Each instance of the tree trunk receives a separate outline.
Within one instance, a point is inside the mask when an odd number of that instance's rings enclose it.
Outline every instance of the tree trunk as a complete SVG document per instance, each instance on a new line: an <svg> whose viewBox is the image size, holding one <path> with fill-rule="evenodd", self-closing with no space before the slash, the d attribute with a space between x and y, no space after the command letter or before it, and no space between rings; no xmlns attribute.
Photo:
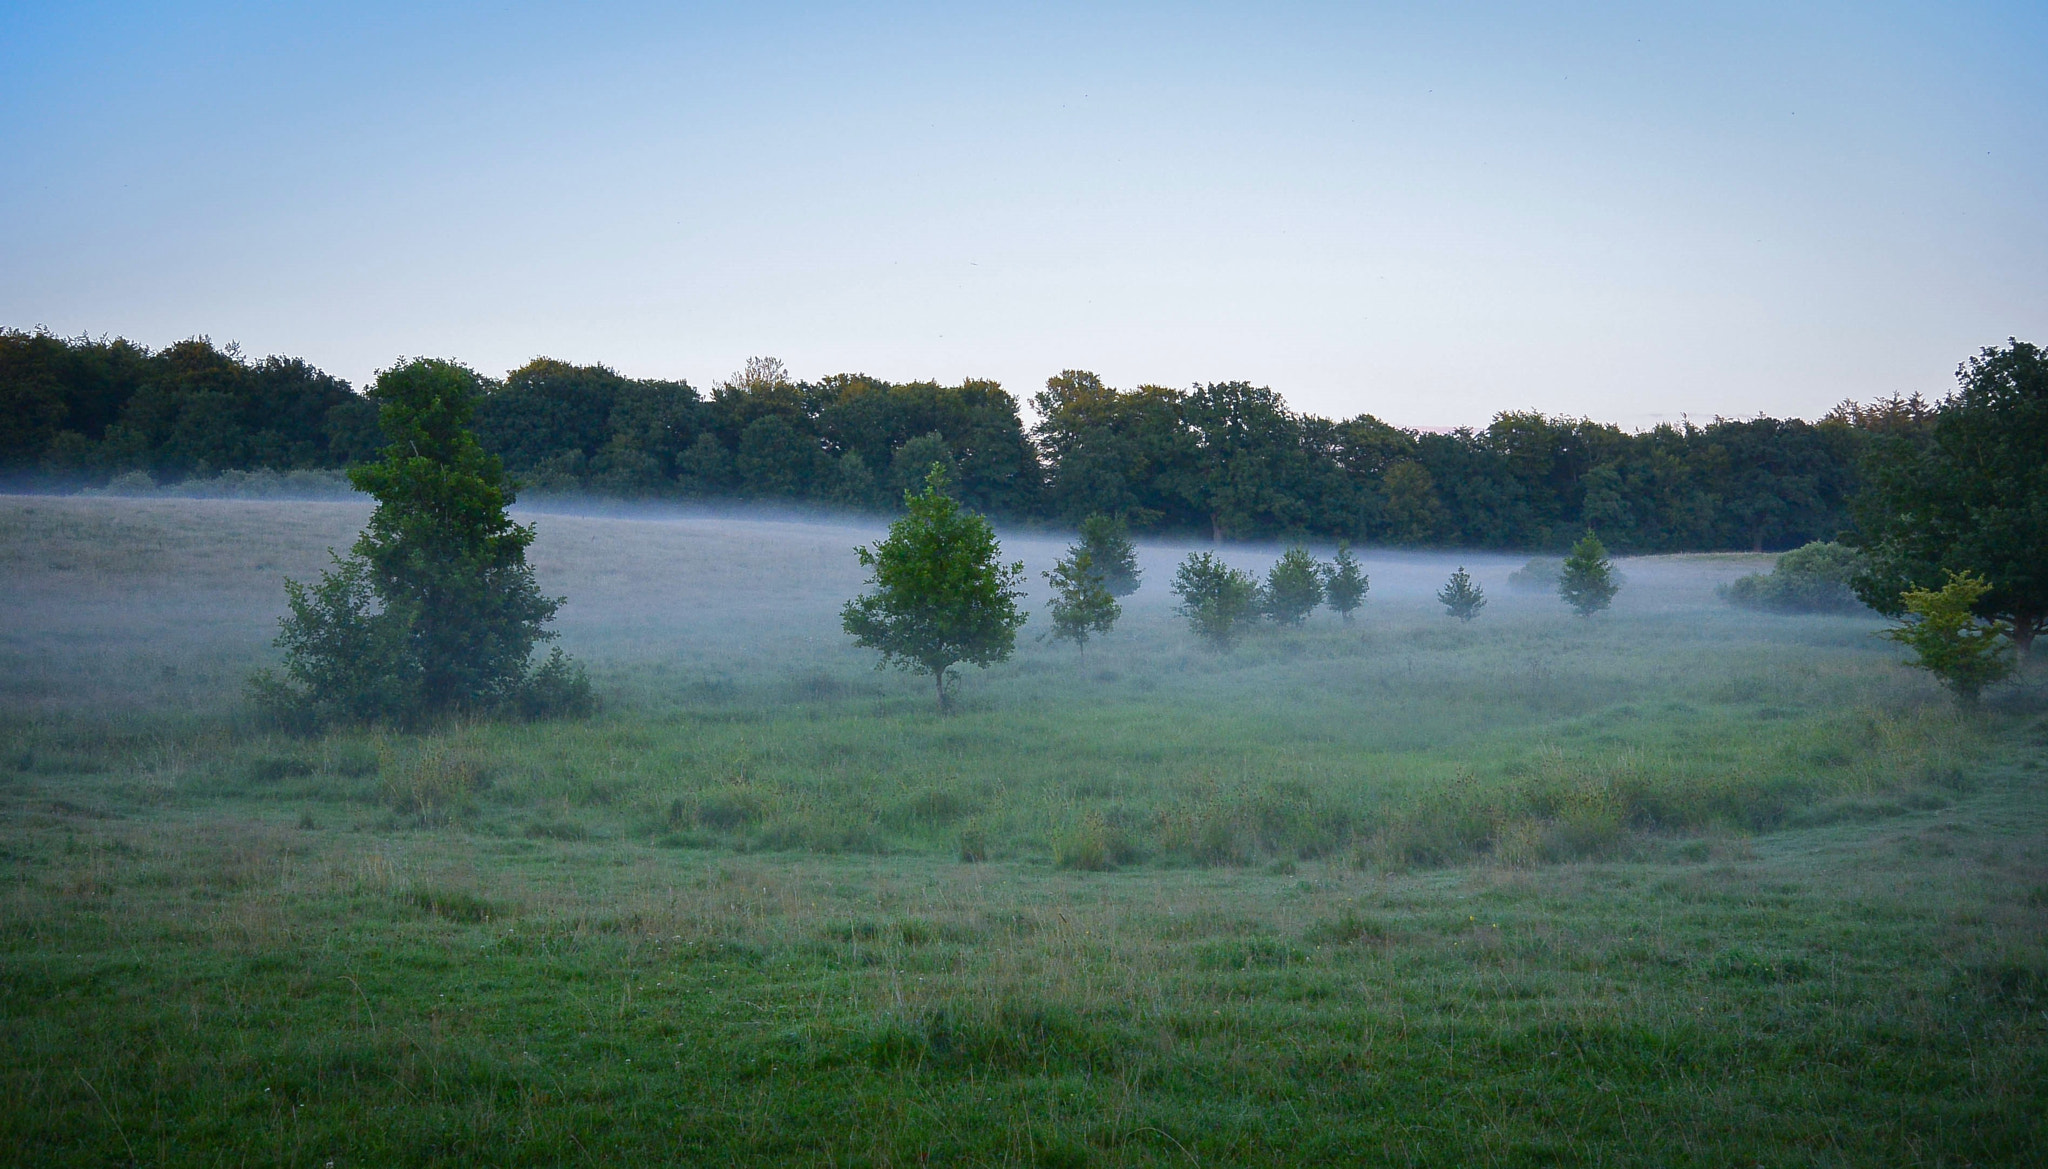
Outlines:
<svg viewBox="0 0 2048 1169"><path fill-rule="evenodd" d="M942 667L934 671L936 683L939 708L942 714L949 712L949 702L945 686L945 679L946 669Z"/></svg>
<svg viewBox="0 0 2048 1169"><path fill-rule="evenodd" d="M2012 623L2012 636L2019 657L2023 663L2030 657L2032 644L2044 623L2044 619L2038 615L2015 614Z"/></svg>

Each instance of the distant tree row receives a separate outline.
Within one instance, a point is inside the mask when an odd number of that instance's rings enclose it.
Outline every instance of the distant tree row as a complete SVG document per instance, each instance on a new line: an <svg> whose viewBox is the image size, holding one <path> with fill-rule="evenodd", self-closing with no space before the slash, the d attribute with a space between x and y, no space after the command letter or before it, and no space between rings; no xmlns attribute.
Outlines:
<svg viewBox="0 0 2048 1169"><path fill-rule="evenodd" d="M704 395L685 382L628 378L605 367L538 359L483 387L474 422L479 440L527 490L651 498L727 498L805 502L894 511L937 462L963 504L992 515L1076 523L1089 515L1120 516L1134 532L1193 532L1221 539L1321 537L1384 544L1563 549L1590 528L1618 551L1788 549L1847 530L1861 456L1879 440L1927 433L1933 410L1915 398L1840 408L1818 422L1764 418L1664 425L1637 434L1596 422L1505 412L1483 429L1434 433L1400 429L1365 414L1341 422L1292 411L1275 391L1241 382L1115 390L1087 371L1064 371L1031 399L1038 422L1027 431L1016 400L993 381L891 383L854 373L799 383L774 359L756 359ZM381 447L374 408L345 384L294 358L251 361L199 338L153 352L127 342L0 331L0 472L16 477L102 477L138 468L164 479L233 469L341 467L371 459Z"/></svg>

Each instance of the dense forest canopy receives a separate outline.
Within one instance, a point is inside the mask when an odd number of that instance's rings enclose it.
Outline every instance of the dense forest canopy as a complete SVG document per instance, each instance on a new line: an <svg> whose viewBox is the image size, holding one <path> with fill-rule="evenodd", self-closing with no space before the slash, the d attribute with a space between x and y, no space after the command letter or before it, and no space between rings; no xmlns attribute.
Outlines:
<svg viewBox="0 0 2048 1169"><path fill-rule="evenodd" d="M1924 433L1933 411L1917 398L1841 406L1820 421L1763 418L1661 426L1642 432L1532 412L1501 413L1485 428L1436 433L1399 429L1367 414L1339 421L1293 411L1275 391L1243 382L1116 390L1088 371L1063 371L1031 399L1037 422L1027 429L1016 399L992 381L891 383L855 373L797 382L773 359L757 359L705 395L685 382L629 378L601 365L582 366L540 358L487 385L475 418L479 439L528 490L643 498L737 498L893 510L936 461L945 466L960 500L997 517L1075 522L1090 514L1123 515L1133 530L1200 532L1221 539L1316 536L1374 543L1520 549L1564 548L1590 528L1616 551L1787 549L1846 530L1861 457L1875 436ZM0 471L21 484L102 479L136 469L166 480L236 469L339 468L374 457L381 444L374 408L348 385L295 358L250 359L198 337L155 352L129 342L0 330Z"/></svg>

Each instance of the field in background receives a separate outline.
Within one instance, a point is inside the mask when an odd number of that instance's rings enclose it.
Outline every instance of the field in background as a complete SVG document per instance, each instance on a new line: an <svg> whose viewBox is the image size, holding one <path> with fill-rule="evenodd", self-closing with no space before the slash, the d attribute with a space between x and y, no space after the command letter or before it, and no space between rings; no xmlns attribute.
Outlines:
<svg viewBox="0 0 2048 1169"><path fill-rule="evenodd" d="M875 672L838 630L837 609L862 583L851 550L883 529L790 517L532 514L542 587L565 596L563 646L589 664L608 709L591 722L278 738L238 714L241 679L268 660L285 576L310 578L368 515L355 503L0 498L0 565L10 616L0 635L0 838L11 878L0 926L8 1071L0 1072L0 1144L51 1161L390 1163L680 1159L1081 1164L1298 1162L2013 1163L2046 1155L2037 1104L2048 1089L2048 856L2040 771L2048 729L2035 688L1964 719L1860 617L1773 618L1719 606L1712 588L1769 560L1724 556L1631 559L1615 611L1589 622L1507 587L1508 557L1366 553L1373 591L1355 626L1324 613L1218 656L1186 636L1164 587L1184 547L1143 546L1146 583L1115 635L1079 655L1026 625L1015 661L964 676L960 714L939 718L923 680ZM1447 620L1429 596L1463 562L1492 600L1470 627ZM1064 539L1007 536L1036 586ZM1232 562L1262 571L1275 550L1229 549Z"/></svg>

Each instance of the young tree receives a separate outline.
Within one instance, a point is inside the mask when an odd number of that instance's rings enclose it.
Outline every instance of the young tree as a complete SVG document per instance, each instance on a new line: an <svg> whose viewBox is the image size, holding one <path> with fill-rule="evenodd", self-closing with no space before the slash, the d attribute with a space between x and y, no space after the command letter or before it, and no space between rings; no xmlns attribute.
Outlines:
<svg viewBox="0 0 2048 1169"><path fill-rule="evenodd" d="M1465 622L1473 620L1486 603L1482 588L1473 582L1464 568L1460 566L1449 578L1445 587L1437 593L1437 598L1446 608L1447 614Z"/></svg>
<svg viewBox="0 0 2048 1169"><path fill-rule="evenodd" d="M862 646L882 653L877 669L889 665L934 677L940 711L949 709L948 685L950 669L961 661L984 667L1008 658L1014 649L1016 631L1028 618L1018 607L1023 565L998 562L999 546L989 521L963 509L947 492L948 480L942 465L932 464L922 492L905 492L906 514L891 525L888 538L874 546L856 549L862 565L872 570L873 591L849 601L842 609L843 628Z"/></svg>
<svg viewBox="0 0 2048 1169"><path fill-rule="evenodd" d="M1974 603L1979 616L2007 621L2022 656L2048 624L2048 460L2048 351L2011 339L2005 347L1985 349L1958 369L1958 389L1940 403L1928 432L1918 437L1911 430L1878 435L1865 467L1865 488L1855 502L1856 530L1853 540L1868 557L1868 567L1853 583L1858 594L1869 607L1894 618L1906 611L1903 596L1911 590L1938 590L1949 573L1979 576L1989 586Z"/></svg>
<svg viewBox="0 0 2048 1169"><path fill-rule="evenodd" d="M1608 607L1619 588L1605 549L1595 534L1589 530L1575 545L1570 555L1564 562L1559 576L1558 595L1582 617L1587 617Z"/></svg>
<svg viewBox="0 0 2048 1169"><path fill-rule="evenodd" d="M1258 585L1250 575L1231 567L1209 552L1190 553L1178 568L1172 590L1182 601L1175 611L1189 620L1194 633L1215 648L1228 649L1234 642L1242 626L1254 618L1257 610Z"/></svg>
<svg viewBox="0 0 2048 1169"><path fill-rule="evenodd" d="M1965 573L1949 572L1947 583L1939 590L1909 589L1900 600L1906 616L1901 624L1885 632L1885 636L1910 648L1917 657L1912 664L1933 674L1966 705L1974 705L1981 691L2012 674L2015 666L2009 626L2002 622L1975 617L1973 609L1993 587L1981 578Z"/></svg>
<svg viewBox="0 0 2048 1169"><path fill-rule="evenodd" d="M1122 613L1120 607L1107 588L1086 548L1072 547L1067 558L1057 561L1053 570L1042 574L1055 590L1049 607L1054 625L1051 634L1054 640L1071 640L1082 653L1090 633L1108 633Z"/></svg>
<svg viewBox="0 0 2048 1169"><path fill-rule="evenodd" d="M1135 549L1122 518L1098 513L1085 517L1080 526L1082 539L1081 546L1087 553L1101 576L1103 585L1113 597L1129 596L1138 589L1141 573L1136 561Z"/></svg>
<svg viewBox="0 0 2048 1169"><path fill-rule="evenodd" d="M371 391L388 444L380 461L351 469L351 481L378 504L351 554L312 588L287 583L291 614L282 620L278 645L286 651L286 683L264 675L255 681L259 696L274 707L295 707L312 717L407 721L448 711L491 711L532 705L526 692L537 675L529 663L535 645L556 635L544 628L562 602L541 594L524 554L535 532L510 520L505 510L514 497L498 458L485 453L468 427L482 388L475 373L453 362L419 359L383 371ZM542 681L580 709L589 705L588 682L565 659L549 658Z"/></svg>
<svg viewBox="0 0 2048 1169"><path fill-rule="evenodd" d="M1339 543L1334 563L1323 567L1324 592L1327 603L1342 616L1345 623L1352 623L1352 613L1361 606L1369 589L1369 577L1361 571L1348 543Z"/></svg>
<svg viewBox="0 0 2048 1169"><path fill-rule="evenodd" d="M1299 626L1324 599L1323 578L1319 565L1306 550L1298 546L1287 549L1269 570L1261 598L1266 614L1279 624Z"/></svg>

